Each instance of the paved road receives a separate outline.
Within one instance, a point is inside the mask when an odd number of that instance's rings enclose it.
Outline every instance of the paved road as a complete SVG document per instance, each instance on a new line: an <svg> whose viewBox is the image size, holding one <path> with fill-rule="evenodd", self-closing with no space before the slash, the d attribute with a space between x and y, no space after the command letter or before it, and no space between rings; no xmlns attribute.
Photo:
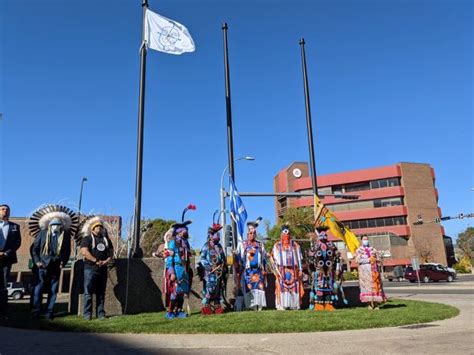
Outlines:
<svg viewBox="0 0 474 355"><path fill-rule="evenodd" d="M461 310L460 315L452 319L413 326L334 332L287 334L227 335L156 335L57 333L0 328L0 351L1 355L18 354L82 354L86 353L103 354L238 354L246 353L307 354L323 353L340 354L473 354L474 344L474 301L472 295L463 293L445 294L433 293L427 294L416 292L419 288L408 286L404 293L392 293L389 287L387 291L391 297L432 301L454 305ZM464 281L450 284L452 291L474 288L474 281ZM424 290L439 290L437 285L427 285Z"/></svg>

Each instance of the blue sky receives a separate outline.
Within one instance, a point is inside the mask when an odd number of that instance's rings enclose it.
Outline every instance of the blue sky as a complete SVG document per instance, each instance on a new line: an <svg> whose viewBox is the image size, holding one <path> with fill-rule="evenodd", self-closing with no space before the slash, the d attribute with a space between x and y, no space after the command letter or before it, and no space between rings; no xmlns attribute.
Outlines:
<svg viewBox="0 0 474 355"><path fill-rule="evenodd" d="M435 168L440 196L439 203L444 215L473 212L473 208L472 37L472 2L462 1L150 1L150 9L186 25L198 47L195 53L175 56L151 51L148 55L142 216L177 219L188 202L197 205L191 232L194 246L202 243L214 210L218 208L220 176L227 163L221 23L228 21L234 131L235 157L252 154L257 160L236 162L236 181L240 191L272 191L274 174L294 161L308 161L299 38L305 37L310 86L318 175L405 162L427 162ZM138 52L141 36L141 0L92 1L4 0L0 4L1 39L0 136L0 200L11 204L14 216L25 216L42 203L60 201L77 206L81 177L87 175L82 210L121 215L127 221L132 214L134 198L139 59ZM259 215L274 222L274 207L272 198L248 198L244 200L251 219ZM472 220L445 222L446 233L453 236L472 224Z"/></svg>

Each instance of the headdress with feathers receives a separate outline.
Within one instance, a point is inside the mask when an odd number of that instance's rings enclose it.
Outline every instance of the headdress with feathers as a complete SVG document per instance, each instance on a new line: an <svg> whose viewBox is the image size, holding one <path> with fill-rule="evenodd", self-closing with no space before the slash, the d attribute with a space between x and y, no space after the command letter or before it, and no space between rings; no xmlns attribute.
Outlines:
<svg viewBox="0 0 474 355"><path fill-rule="evenodd" d="M60 205L51 205L53 204L40 207L34 211L32 215L28 221L28 226L30 234L34 239L42 229L47 229L50 222L54 219L58 219L62 222L63 230L65 231L69 231L71 236L74 237L77 232L79 222L79 218L77 214L71 209L67 207Z"/></svg>
<svg viewBox="0 0 474 355"><path fill-rule="evenodd" d="M190 204L183 210L182 215L181 222L178 222L171 225L171 226L165 234L164 237L165 245L167 248L167 243L178 233L183 229L189 230L188 229L188 225L192 223L192 221L190 220L185 220L185 215L188 210L195 210L197 209L195 205L191 204Z"/></svg>
<svg viewBox="0 0 474 355"><path fill-rule="evenodd" d="M252 227L256 228L258 227L260 222L262 221L262 217L259 216L255 221L251 221L247 222L247 227L254 226Z"/></svg>
<svg viewBox="0 0 474 355"><path fill-rule="evenodd" d="M76 243L79 245L82 239L86 236L92 235L92 228L99 223L104 227L104 231L105 235L104 242L107 248L109 246L108 235L107 231L110 227L108 223L98 216L91 215L84 218L79 227L79 233L77 234ZM92 248L96 247L95 246L95 239L93 236L92 241Z"/></svg>
<svg viewBox="0 0 474 355"><path fill-rule="evenodd" d="M221 226L218 222L218 216L219 210L216 210L213 215L213 219L212 217L213 222L212 226L208 228L208 235L212 235L218 232L222 229L222 224Z"/></svg>

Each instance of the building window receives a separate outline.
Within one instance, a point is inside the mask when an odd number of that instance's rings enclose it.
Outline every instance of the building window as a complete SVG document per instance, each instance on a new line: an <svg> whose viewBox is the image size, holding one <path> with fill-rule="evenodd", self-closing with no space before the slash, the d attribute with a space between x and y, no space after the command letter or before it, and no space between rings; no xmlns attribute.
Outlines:
<svg viewBox="0 0 474 355"><path fill-rule="evenodd" d="M337 185L332 187L332 190L334 194L340 194L344 193L344 190L342 185Z"/></svg>
<svg viewBox="0 0 474 355"><path fill-rule="evenodd" d="M287 207L287 198L285 197L281 198L279 198L278 201L280 205L280 208L284 208Z"/></svg>
<svg viewBox="0 0 474 355"><path fill-rule="evenodd" d="M365 209L385 207L402 205L404 200L400 197L396 197L394 198L380 199L354 202L335 204L325 205L332 211L348 211L352 210Z"/></svg>
<svg viewBox="0 0 474 355"><path fill-rule="evenodd" d="M376 181L371 181L370 183L371 189L376 189L380 187L379 182L378 180L374 180Z"/></svg>
<svg viewBox="0 0 474 355"><path fill-rule="evenodd" d="M401 225L406 224L406 218L404 217L393 217L394 221L394 225Z"/></svg>
<svg viewBox="0 0 474 355"><path fill-rule="evenodd" d="M365 182L363 183L359 183L355 184L345 185L345 191L348 192L362 191L366 190L370 190L370 184L369 182Z"/></svg>
<svg viewBox="0 0 474 355"><path fill-rule="evenodd" d="M394 223L393 218L389 217L390 218L384 218L385 227L386 226L392 226Z"/></svg>
<svg viewBox="0 0 474 355"><path fill-rule="evenodd" d="M398 216L396 217L391 217L371 219L357 220L348 221L343 223L351 229L368 228L380 227L384 227L396 225L407 225L406 216Z"/></svg>
<svg viewBox="0 0 474 355"><path fill-rule="evenodd" d="M390 244L394 246L405 246L408 244L407 239L402 237L398 236L391 235L390 238Z"/></svg>
<svg viewBox="0 0 474 355"><path fill-rule="evenodd" d="M323 195L328 195L332 194L332 187L321 187L323 188L318 188L318 194Z"/></svg>
<svg viewBox="0 0 474 355"><path fill-rule="evenodd" d="M400 186L400 178L390 178L392 179L388 179L388 186L392 187L393 186Z"/></svg>

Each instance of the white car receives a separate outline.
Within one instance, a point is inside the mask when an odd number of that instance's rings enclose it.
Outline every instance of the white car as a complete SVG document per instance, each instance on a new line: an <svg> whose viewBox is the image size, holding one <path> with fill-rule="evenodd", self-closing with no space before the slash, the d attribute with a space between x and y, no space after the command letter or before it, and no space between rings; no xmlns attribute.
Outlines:
<svg viewBox="0 0 474 355"><path fill-rule="evenodd" d="M25 289L21 283L12 282L8 282L7 285L8 297L13 299L16 300L22 299L25 294Z"/></svg>
<svg viewBox="0 0 474 355"><path fill-rule="evenodd" d="M426 263L424 264L430 265L434 265L446 270L450 272L454 275L454 279L458 278L457 277L457 273L455 269L453 268L448 267L443 265L439 263Z"/></svg>

